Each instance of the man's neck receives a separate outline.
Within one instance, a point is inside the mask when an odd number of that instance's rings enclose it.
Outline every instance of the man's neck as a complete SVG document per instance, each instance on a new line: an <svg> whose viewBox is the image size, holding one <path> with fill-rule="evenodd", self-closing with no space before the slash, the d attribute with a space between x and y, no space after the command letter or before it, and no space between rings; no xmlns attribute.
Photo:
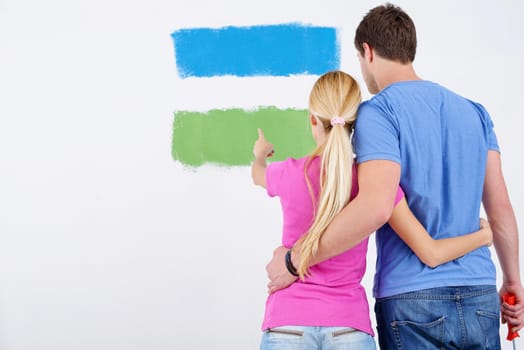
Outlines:
<svg viewBox="0 0 524 350"><path fill-rule="evenodd" d="M380 63L377 67L377 70L375 76L379 91L381 91L389 85L398 82L405 81L422 80L416 73L412 64L412 63L405 64L380 58Z"/></svg>

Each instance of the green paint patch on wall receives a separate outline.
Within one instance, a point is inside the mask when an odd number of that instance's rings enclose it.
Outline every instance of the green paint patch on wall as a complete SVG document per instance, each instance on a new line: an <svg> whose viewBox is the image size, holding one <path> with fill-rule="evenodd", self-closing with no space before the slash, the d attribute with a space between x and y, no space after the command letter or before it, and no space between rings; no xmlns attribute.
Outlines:
<svg viewBox="0 0 524 350"><path fill-rule="evenodd" d="M289 157L297 158L307 155L316 147L311 134L307 110L285 109L280 109L273 107L261 107L254 110L232 109L221 110L217 109L204 112L179 111L175 113L172 144L172 157L183 164L195 167L208 163L226 166L243 166L250 165L254 158L252 151L254 143L258 137L257 129L261 128L264 132L266 139L273 143L275 151L274 156L269 160L283 160Z"/></svg>

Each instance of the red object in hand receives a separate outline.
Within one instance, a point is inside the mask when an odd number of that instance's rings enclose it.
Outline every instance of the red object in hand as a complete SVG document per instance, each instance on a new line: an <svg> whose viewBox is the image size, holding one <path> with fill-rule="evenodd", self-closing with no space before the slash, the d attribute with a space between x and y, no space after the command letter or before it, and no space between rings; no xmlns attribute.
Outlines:
<svg viewBox="0 0 524 350"><path fill-rule="evenodd" d="M503 301L508 304L511 305L515 305L515 295L509 294L504 294L503 297ZM518 332L515 332L511 331L511 326L508 322L508 331L507 340L511 341L519 336Z"/></svg>

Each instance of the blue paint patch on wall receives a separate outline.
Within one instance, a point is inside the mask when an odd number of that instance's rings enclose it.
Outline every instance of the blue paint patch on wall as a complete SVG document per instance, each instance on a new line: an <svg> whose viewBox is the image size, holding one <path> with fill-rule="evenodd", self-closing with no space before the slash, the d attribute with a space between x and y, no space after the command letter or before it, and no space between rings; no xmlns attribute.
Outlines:
<svg viewBox="0 0 524 350"><path fill-rule="evenodd" d="M287 76L299 74L319 75L331 70L340 69L340 47L336 28L328 27L309 26L298 24L284 24L280 25L267 25L244 27L235 27L231 26L217 29L207 28L183 29L171 33L174 43L177 68L179 76L183 78L192 77L207 77L229 75L244 77L249 76Z"/></svg>

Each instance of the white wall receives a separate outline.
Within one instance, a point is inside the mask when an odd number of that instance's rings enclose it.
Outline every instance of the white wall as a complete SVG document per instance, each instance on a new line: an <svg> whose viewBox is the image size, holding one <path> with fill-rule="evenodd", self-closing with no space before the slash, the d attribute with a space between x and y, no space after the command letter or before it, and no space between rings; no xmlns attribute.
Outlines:
<svg viewBox="0 0 524 350"><path fill-rule="evenodd" d="M264 267L280 237L280 213L277 201L267 199L262 190L252 187L248 168L219 168L212 165L190 170L170 159L171 131L174 110L203 110L220 107L251 107L262 105L305 108L313 77L249 79L178 79L170 33L179 28L300 22L339 27L342 32L342 69L361 77L352 43L354 29L366 11L381 1L239 1L130 1L0 0L0 350L58 349L257 349L267 282ZM503 152L505 175L521 228L524 213L521 112L524 51L522 13L524 5L517 1L452 1L426 2L408 0L396 2L412 15L418 27L419 49L415 65L421 77L434 80L484 104L492 114ZM370 290L375 248L371 243L366 287ZM505 350L511 345L503 340Z"/></svg>

